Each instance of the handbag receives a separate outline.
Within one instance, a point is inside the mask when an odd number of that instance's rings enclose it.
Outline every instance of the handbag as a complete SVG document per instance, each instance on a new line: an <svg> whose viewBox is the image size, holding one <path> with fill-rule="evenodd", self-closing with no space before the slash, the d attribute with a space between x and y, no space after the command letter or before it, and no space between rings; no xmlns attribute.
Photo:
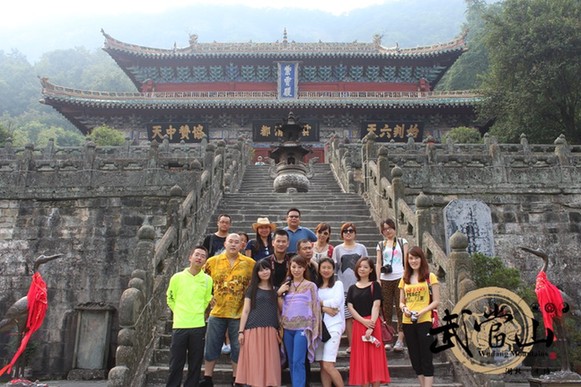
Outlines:
<svg viewBox="0 0 581 387"><path fill-rule="evenodd" d="M432 324L432 329L438 328L439 326L439 319L438 310L434 308L431 312ZM429 302L430 304L433 300L431 283L430 282L429 276L428 275L427 281L429 293Z"/></svg>
<svg viewBox="0 0 581 387"><path fill-rule="evenodd" d="M384 315L383 307L380 306L380 314L379 316L380 322L381 338L384 343L391 343L393 340L396 332L392 325L387 322ZM371 289L372 299L373 297L373 292L374 284L371 284Z"/></svg>
<svg viewBox="0 0 581 387"><path fill-rule="evenodd" d="M394 327L390 324L387 323L387 322L382 315L380 318L381 322L380 327L381 325L381 329L382 341L385 343L390 343L393 341L394 337L396 334Z"/></svg>
<svg viewBox="0 0 581 387"><path fill-rule="evenodd" d="M328 330L324 321L324 312L321 320L322 324L322 334L321 341L323 342L327 342L331 337L331 336Z"/></svg>

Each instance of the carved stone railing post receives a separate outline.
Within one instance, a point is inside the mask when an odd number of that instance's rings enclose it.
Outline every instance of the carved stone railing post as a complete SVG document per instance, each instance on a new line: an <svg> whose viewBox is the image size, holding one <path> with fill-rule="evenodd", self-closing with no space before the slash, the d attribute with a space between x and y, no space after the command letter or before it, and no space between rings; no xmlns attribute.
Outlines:
<svg viewBox="0 0 581 387"><path fill-rule="evenodd" d="M55 146L54 142L55 142L53 138L50 138L46 146L43 151L43 157L46 159L52 159L54 155L55 151Z"/></svg>
<svg viewBox="0 0 581 387"><path fill-rule="evenodd" d="M562 134L554 141L555 147L555 154L557 157L561 166L569 166L570 162L569 158L570 154L569 146L564 135Z"/></svg>
<svg viewBox="0 0 581 387"><path fill-rule="evenodd" d="M451 251L448 257L449 262L447 275L450 280L449 287L449 293L452 303L456 304L463 295L476 288L471 276L470 270L471 266L470 256L467 251L468 243L467 236L457 230L450 238L449 242Z"/></svg>
<svg viewBox="0 0 581 387"><path fill-rule="evenodd" d="M364 192L369 192L369 177L370 173L369 168L369 160L375 160L377 156L376 145L376 140L377 136L373 132L369 132L363 139L363 145L361 148L361 152L363 174L364 178L363 187Z"/></svg>
<svg viewBox="0 0 581 387"><path fill-rule="evenodd" d="M379 149L378 154L377 161L379 180L380 182L382 178L386 178L389 181L391 181L391 175L389 167L388 154L388 148L383 145Z"/></svg>
<svg viewBox="0 0 581 387"><path fill-rule="evenodd" d="M419 247L424 248L423 239L424 232L431 232L431 223L432 225L431 215L432 199L426 195L421 191L420 194L416 197L415 201L416 211L415 210L416 218L416 240Z"/></svg>
<svg viewBox="0 0 581 387"><path fill-rule="evenodd" d="M400 199L405 200L405 184L402 178L403 174L403 170L396 165L391 171L392 178L391 183L393 195L393 199L394 213L396 218L396 222L398 229L400 228L399 219L399 203L398 203Z"/></svg>

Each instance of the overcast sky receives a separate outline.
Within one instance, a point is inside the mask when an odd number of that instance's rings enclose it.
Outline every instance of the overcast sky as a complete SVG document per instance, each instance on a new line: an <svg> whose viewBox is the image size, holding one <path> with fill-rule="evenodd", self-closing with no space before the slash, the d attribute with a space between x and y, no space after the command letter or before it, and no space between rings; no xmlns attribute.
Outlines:
<svg viewBox="0 0 581 387"><path fill-rule="evenodd" d="M42 24L49 20L68 18L78 16L121 16L125 14L147 13L151 14L196 4L213 5L231 5L236 4L259 8L297 8L323 11L336 15L344 14L354 9L367 7L371 5L378 5L394 0L257 0L99 0L95 1L87 0L11 0L4 3L2 7L2 21L0 25L0 30L26 27Z"/></svg>
<svg viewBox="0 0 581 387"><path fill-rule="evenodd" d="M289 39L299 41L372 41L373 33L385 34L385 45L393 45L397 42L409 45L411 36L417 45L440 43L449 40L461 32L461 25L464 21L465 1L460 0L97 0L10 0L1 5L0 50L6 53L16 50L34 64L44 52L82 47L92 50L99 50L103 44L101 29L115 38L128 43L163 48L188 46L188 34L197 33L201 42L275 41L282 38L283 29L287 29ZM391 10L384 15L378 9ZM295 12L286 12L287 8L294 8ZM429 24L432 30L421 29Z"/></svg>

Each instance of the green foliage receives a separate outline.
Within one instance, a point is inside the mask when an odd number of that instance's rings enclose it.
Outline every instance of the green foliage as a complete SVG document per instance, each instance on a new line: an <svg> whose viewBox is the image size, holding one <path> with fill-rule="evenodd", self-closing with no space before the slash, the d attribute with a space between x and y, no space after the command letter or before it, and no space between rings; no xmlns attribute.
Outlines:
<svg viewBox="0 0 581 387"><path fill-rule="evenodd" d="M471 255L471 277L478 288L494 286L508 289L516 293L526 301L530 303L536 300L534 292L534 286L532 289L524 283L520 277L519 271L515 268L508 268L499 257L490 257L480 253L475 253Z"/></svg>
<svg viewBox="0 0 581 387"><path fill-rule="evenodd" d="M581 39L581 2L577 0L507 0L499 4L498 12L487 11L485 18L487 32L484 40L489 54L490 67L483 79L483 88L485 99L479 110L480 118L496 117L491 133L497 136L501 142L518 142L520 133L525 133L531 142L552 143L562 132L570 143L581 143Z"/></svg>
<svg viewBox="0 0 581 387"><path fill-rule="evenodd" d="M466 41L468 47L468 51L462 54L454 64L450 68L438 84L437 89L442 90L461 90L476 89L480 88L482 74L486 72L489 64L487 48L484 43L485 30L485 26L483 17L484 13L495 5L487 5L484 0L466 0L467 6L466 16L467 21L463 28L467 30Z"/></svg>
<svg viewBox="0 0 581 387"><path fill-rule="evenodd" d="M11 135L10 131L0 124L0 146L3 146L6 140L11 137Z"/></svg>
<svg viewBox="0 0 581 387"><path fill-rule="evenodd" d="M40 97L40 84L38 79L35 74L33 69L24 56L17 51L14 51L8 54L0 50L0 113L7 113L13 115L23 114L31 104L37 104Z"/></svg>
<svg viewBox="0 0 581 387"><path fill-rule="evenodd" d="M457 127L452 129L445 135L449 137L456 143L462 144L475 143L480 143L482 139L479 130L475 128L467 127L461 126L463 127Z"/></svg>
<svg viewBox="0 0 581 387"><path fill-rule="evenodd" d="M78 132L68 130L58 127L51 127L51 128L43 130L39 133L35 142L35 147L46 147L50 139L54 139L55 145L59 147L63 147L80 146L85 142L85 137Z"/></svg>
<svg viewBox="0 0 581 387"><path fill-rule="evenodd" d="M124 144L125 140L125 134L120 131L105 125L94 128L88 138L99 146L116 146Z"/></svg>

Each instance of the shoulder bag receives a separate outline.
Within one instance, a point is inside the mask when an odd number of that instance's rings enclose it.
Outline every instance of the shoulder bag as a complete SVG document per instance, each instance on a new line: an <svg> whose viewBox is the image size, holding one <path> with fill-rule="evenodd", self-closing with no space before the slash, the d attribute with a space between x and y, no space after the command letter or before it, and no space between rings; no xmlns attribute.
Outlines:
<svg viewBox="0 0 581 387"><path fill-rule="evenodd" d="M384 315L383 307L380 304L380 316L379 314L381 333L381 338L384 343L391 343L393 340L396 333L392 325L387 322ZM371 284L371 288L372 302L373 300L373 293L374 283Z"/></svg>

